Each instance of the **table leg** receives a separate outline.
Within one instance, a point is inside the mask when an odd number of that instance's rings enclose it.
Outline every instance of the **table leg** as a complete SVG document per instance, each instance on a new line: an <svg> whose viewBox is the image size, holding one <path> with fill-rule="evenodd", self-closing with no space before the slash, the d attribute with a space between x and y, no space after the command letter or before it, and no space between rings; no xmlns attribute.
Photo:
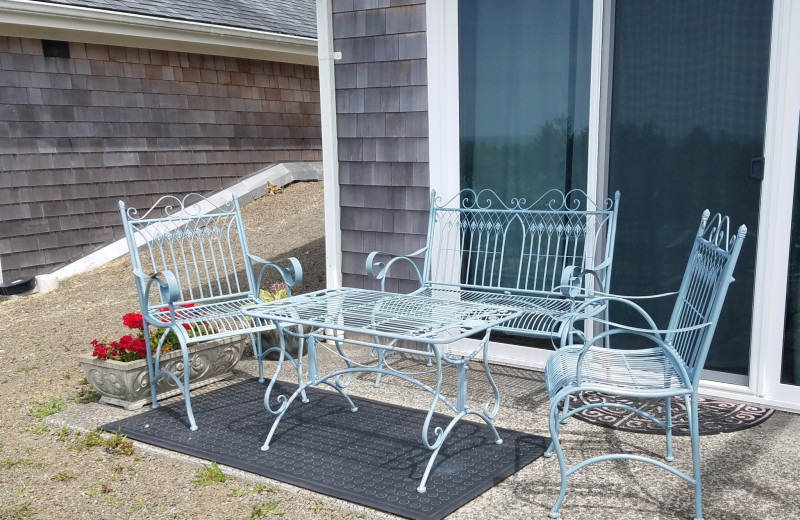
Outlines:
<svg viewBox="0 0 800 520"><path fill-rule="evenodd" d="M438 402L442 379L442 357L438 346L433 346L437 369L437 384L435 389L433 402L423 427L423 442L429 449L433 450L417 490L420 494L426 492L426 484L434 462L445 440L455 425L465 416L471 414L477 415L485 421L494 435L496 444L502 444L502 439L492 421L499 408L500 398L498 389L491 376L486 349L489 339L489 330L486 335L479 350L483 350L484 366L484 371L494 393L494 405L486 404L483 411L469 409L467 402L467 381L468 363L472 356L448 359L450 363L456 366L457 372L457 392L456 415L443 431L439 426L433 430L437 437L433 444L428 443L427 434L430 420Z"/></svg>

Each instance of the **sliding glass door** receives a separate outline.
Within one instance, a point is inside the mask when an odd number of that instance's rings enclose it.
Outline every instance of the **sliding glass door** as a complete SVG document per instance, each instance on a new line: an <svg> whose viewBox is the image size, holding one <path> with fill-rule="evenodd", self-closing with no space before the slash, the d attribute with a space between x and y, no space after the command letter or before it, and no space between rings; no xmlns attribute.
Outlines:
<svg viewBox="0 0 800 520"><path fill-rule="evenodd" d="M611 291L622 294L646 294L676 290L701 212L706 208L732 216L732 225L747 224L749 232L706 367L719 379L746 384L748 374L759 207L762 175L770 52L772 0L508 0L500 3L477 0L458 0L458 107L460 187L495 189L502 198L523 197L532 200L551 188L567 189L601 185L622 194ZM665 324L672 301L648 308ZM591 110L601 113L590 129ZM590 136L597 136L594 149L590 145ZM611 318L627 319L620 313Z"/></svg>
<svg viewBox="0 0 800 520"><path fill-rule="evenodd" d="M677 290L692 238L703 209L730 215L732 226L747 224L748 233L705 369L746 377L720 378L745 384L749 365L754 278L763 159L769 64L772 2L748 0L671 0L617 0L614 12L613 61L608 177L609 189L622 192L614 269L613 291L624 294L658 293ZM647 307L665 324L672 307L672 300Z"/></svg>

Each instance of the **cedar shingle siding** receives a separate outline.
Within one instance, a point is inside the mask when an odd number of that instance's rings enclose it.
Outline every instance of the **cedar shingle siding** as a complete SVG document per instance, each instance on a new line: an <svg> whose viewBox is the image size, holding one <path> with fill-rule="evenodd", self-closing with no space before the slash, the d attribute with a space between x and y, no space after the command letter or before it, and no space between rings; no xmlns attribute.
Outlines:
<svg viewBox="0 0 800 520"><path fill-rule="evenodd" d="M335 72L342 240L342 272L344 286L376 288L376 283L364 276L366 254L375 249L408 254L424 245L427 225L429 193L426 35L425 1L395 0L332 0L334 50L342 52L342 58L335 63ZM404 274L387 282L387 290L406 292L418 286L410 281L411 271L402 265L397 265Z"/></svg>
<svg viewBox="0 0 800 520"><path fill-rule="evenodd" d="M316 67L214 56L75 43L70 43L70 58L44 58L40 40L0 37L0 258L4 278L44 272L122 235L116 200L122 199L137 207L148 206L158 194L214 191L270 164L289 161L321 161L318 71Z"/></svg>

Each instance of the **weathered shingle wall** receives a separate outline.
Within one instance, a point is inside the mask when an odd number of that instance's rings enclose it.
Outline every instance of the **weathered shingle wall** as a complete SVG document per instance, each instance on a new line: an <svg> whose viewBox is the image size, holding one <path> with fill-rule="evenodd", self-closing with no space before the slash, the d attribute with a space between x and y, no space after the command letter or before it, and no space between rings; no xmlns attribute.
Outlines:
<svg viewBox="0 0 800 520"><path fill-rule="evenodd" d="M148 206L157 194L213 191L272 163L321 159L318 74L317 67L143 49L70 43L70 59L44 57L40 40L0 37L0 257L4 278L43 272L122 235L116 202L121 198L138 207Z"/></svg>
<svg viewBox="0 0 800 520"><path fill-rule="evenodd" d="M347 286L377 288L377 283L365 276L365 256L374 249L408 254L425 244L429 198L426 32L425 3L421 0L333 0L334 50L343 53L335 65L336 100L340 186L343 285ZM401 275L387 282L387 290L407 291L418 286L410 281L410 270L401 265L396 274Z"/></svg>

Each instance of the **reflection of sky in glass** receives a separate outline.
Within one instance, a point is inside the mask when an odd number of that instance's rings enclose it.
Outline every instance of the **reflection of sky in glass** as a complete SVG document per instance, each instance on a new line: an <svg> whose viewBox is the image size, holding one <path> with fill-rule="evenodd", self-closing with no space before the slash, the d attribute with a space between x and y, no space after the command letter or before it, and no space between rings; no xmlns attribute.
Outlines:
<svg viewBox="0 0 800 520"><path fill-rule="evenodd" d="M470 0L459 3L461 73L460 82L462 109L462 139L505 138L513 139L535 137L544 125L573 116L572 127L578 133L588 128L588 100L592 10L590 0L506 1L501 3ZM570 87L575 95L570 98Z"/></svg>

